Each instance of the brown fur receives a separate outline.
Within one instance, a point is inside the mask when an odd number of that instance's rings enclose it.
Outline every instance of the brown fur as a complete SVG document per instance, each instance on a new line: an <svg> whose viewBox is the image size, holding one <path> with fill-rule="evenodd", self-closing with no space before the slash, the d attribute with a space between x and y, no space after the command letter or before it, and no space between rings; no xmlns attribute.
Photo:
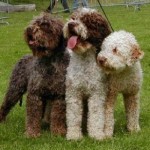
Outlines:
<svg viewBox="0 0 150 150"><path fill-rule="evenodd" d="M67 132L66 136L68 140L78 140L83 138L83 133L86 127L89 136L98 140L101 140L105 138L104 129L104 111L105 91L105 87L103 83L105 79L104 74L99 70L95 57L100 50L101 45L103 40L111 33L107 22L96 10L87 8L81 8L72 14L71 18L64 26L63 33L64 31L64 37L68 40L67 45L71 52L71 56L69 65L67 69L66 80L66 112L67 128Z"/></svg>
<svg viewBox="0 0 150 150"><path fill-rule="evenodd" d="M80 16L79 13L80 15L80 9L79 9L73 13L71 17L74 21L75 20L78 18L80 19L82 23L86 26L88 33L87 32L88 36L88 38L83 42L87 41L85 42L90 43L93 45L97 48L98 52L100 51L100 47L105 37L109 35L111 32L111 30L108 24L108 23L103 16L99 13L91 12L93 13L86 13Z"/></svg>
<svg viewBox="0 0 150 150"><path fill-rule="evenodd" d="M53 134L62 135L66 134L65 103L64 99L65 97L65 80L66 68L69 62L69 56L65 49L64 41L62 32L63 24L60 20L46 14L36 17L25 30L25 39L27 43L32 51L34 56L26 56L21 59L16 65L11 78L8 90L6 94L5 98L0 110L0 123L4 120L11 109L22 97L27 90L27 109L26 128L26 132L27 136L32 137L36 137L40 135L41 125L41 120L43 116L43 113L45 113L47 120L50 121L50 129ZM44 109L46 105L46 110Z"/></svg>

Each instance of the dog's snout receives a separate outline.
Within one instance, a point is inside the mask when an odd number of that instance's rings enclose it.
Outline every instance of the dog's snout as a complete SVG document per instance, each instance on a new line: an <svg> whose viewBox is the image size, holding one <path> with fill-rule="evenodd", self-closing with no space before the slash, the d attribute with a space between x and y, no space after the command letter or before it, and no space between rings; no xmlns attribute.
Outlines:
<svg viewBox="0 0 150 150"><path fill-rule="evenodd" d="M29 28L26 28L25 33L27 36L31 36L33 32L32 28L31 27L27 27Z"/></svg>
<svg viewBox="0 0 150 150"><path fill-rule="evenodd" d="M106 63L107 58L102 56L103 57L98 57L98 62L100 65L104 65L105 61Z"/></svg>
<svg viewBox="0 0 150 150"><path fill-rule="evenodd" d="M76 25L76 23L74 22L69 22L68 25L69 28L71 29L75 27Z"/></svg>

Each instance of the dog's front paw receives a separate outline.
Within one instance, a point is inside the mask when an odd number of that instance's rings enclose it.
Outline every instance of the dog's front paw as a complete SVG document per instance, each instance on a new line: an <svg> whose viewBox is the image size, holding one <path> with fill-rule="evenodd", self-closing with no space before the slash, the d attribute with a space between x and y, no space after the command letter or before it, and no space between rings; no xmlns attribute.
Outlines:
<svg viewBox="0 0 150 150"><path fill-rule="evenodd" d="M127 126L127 130L132 133L137 132L139 132L141 130L139 125L138 124L136 125L131 125L133 126L129 125Z"/></svg>
<svg viewBox="0 0 150 150"><path fill-rule="evenodd" d="M104 130L105 137L108 138L112 138L113 136L113 130Z"/></svg>
<svg viewBox="0 0 150 150"><path fill-rule="evenodd" d="M98 132L100 133L97 132L95 133L89 134L90 137L95 139L98 140L102 140L106 139L106 137L104 133L105 132Z"/></svg>
<svg viewBox="0 0 150 150"><path fill-rule="evenodd" d="M81 140L83 137L82 133L80 132L67 132L66 136L67 140Z"/></svg>
<svg viewBox="0 0 150 150"><path fill-rule="evenodd" d="M109 124L105 125L104 132L106 138L112 138L113 137L114 127L113 125L107 125Z"/></svg>
<svg viewBox="0 0 150 150"><path fill-rule="evenodd" d="M64 127L60 127L62 128L51 128L51 133L56 136L65 136L66 134L66 128Z"/></svg>
<svg viewBox="0 0 150 150"><path fill-rule="evenodd" d="M41 134L38 132L32 132L26 131L25 134L27 138L35 138L40 137Z"/></svg>

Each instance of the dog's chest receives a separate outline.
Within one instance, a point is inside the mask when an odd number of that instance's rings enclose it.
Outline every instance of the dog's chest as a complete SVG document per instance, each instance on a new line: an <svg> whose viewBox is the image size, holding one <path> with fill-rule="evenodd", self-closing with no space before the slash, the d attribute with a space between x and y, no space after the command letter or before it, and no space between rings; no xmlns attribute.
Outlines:
<svg viewBox="0 0 150 150"><path fill-rule="evenodd" d="M30 81L30 85L32 85L31 89L32 88L35 89L41 95L51 95L64 94L65 86L65 78L67 63L64 63L60 61L54 61L56 62L46 63L45 62L39 63L35 63L33 71L31 72Z"/></svg>
<svg viewBox="0 0 150 150"><path fill-rule="evenodd" d="M70 81L71 79L72 84L74 84L74 86L78 88L82 88L90 90L90 89L95 87L96 86L100 83L102 78L102 74L97 64L96 63L95 55L93 54L94 55L90 55L83 58L84 57L78 57L76 56L71 58L69 66L67 69L67 77Z"/></svg>

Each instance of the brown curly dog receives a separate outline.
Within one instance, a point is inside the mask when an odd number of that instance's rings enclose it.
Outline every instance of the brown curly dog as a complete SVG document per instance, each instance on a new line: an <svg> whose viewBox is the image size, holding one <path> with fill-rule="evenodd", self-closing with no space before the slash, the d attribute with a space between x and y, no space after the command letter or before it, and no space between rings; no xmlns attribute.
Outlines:
<svg viewBox="0 0 150 150"><path fill-rule="evenodd" d="M33 52L33 56L24 56L16 65L12 73L10 80L9 86L0 110L0 122L4 121L7 115L12 108L16 103L22 99L23 95L27 92L27 107L26 128L26 132L27 136L32 137L36 137L40 136L41 124L41 120L44 114L45 113L47 119L51 118L50 119L50 129L53 134L62 135L66 134L66 125L65 108L66 110L65 101L65 80L66 68L69 62L69 54L65 50L64 40L62 31L63 25L62 21L47 14L43 14L32 20L32 21L25 31L25 39L28 45ZM47 108L48 108L45 112L45 106Z"/></svg>

